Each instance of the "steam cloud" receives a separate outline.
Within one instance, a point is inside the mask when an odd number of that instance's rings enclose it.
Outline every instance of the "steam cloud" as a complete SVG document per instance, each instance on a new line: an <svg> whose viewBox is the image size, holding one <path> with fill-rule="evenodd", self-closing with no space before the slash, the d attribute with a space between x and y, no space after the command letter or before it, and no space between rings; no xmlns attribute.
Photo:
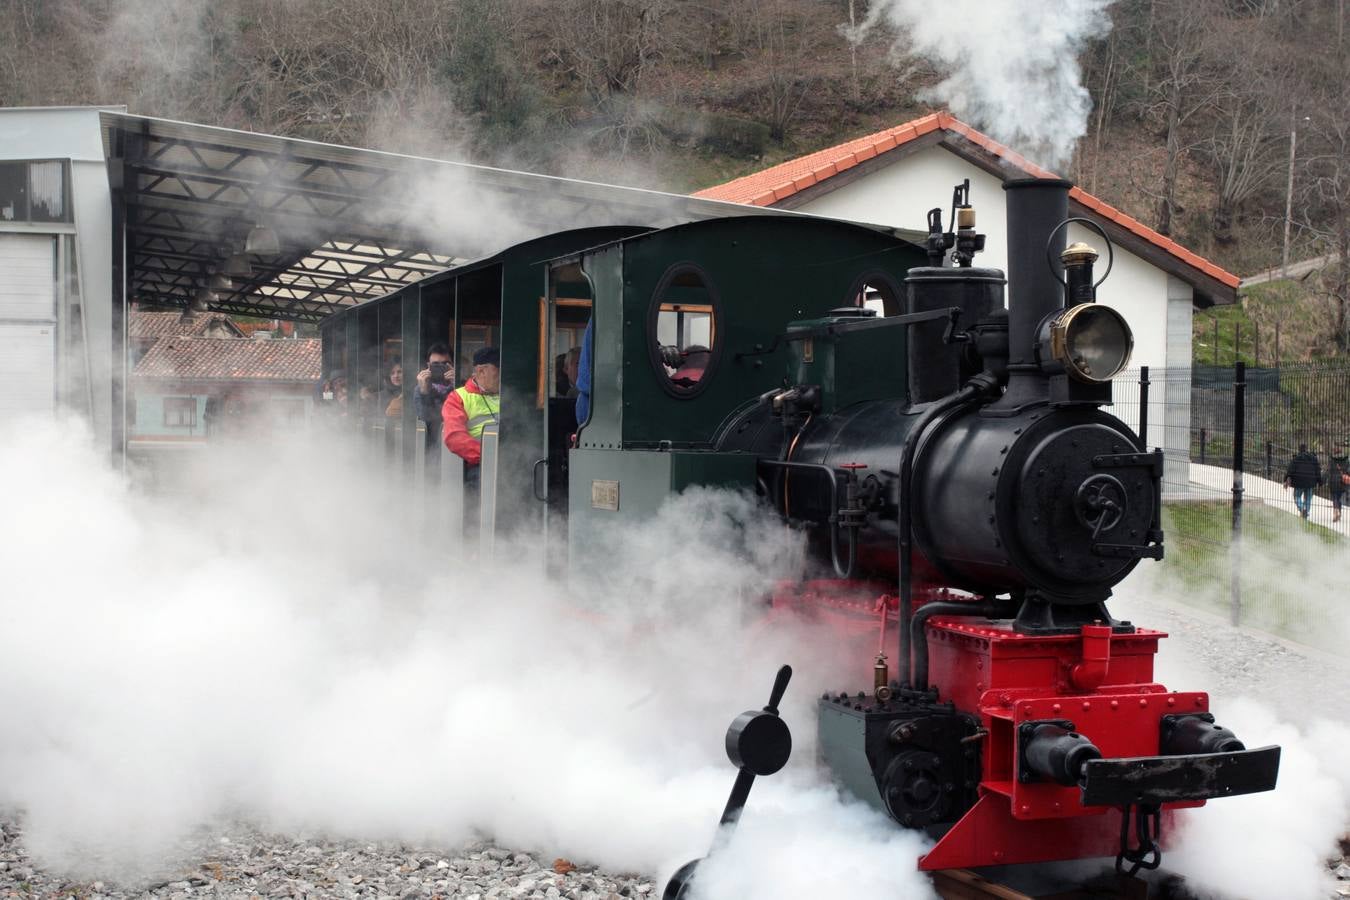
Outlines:
<svg viewBox="0 0 1350 900"><path fill-rule="evenodd" d="M483 833L507 846L661 875L708 850L734 774L721 746L722 732L737 712L762 705L778 664L789 660L798 671L782 707L797 742L790 768L757 784L741 828L702 880L708 897L931 896L913 867L922 841L892 828L879 814L840 799L813 768L813 707L818 687L859 681L805 626L763 629L740 602L799 559L799 548L736 495L694 491L667 507L650 527L614 536L614 588L599 598L536 578L527 547L498 548L499 567L464 566L440 528L404 529L414 502L387 485L382 471L354 481L336 438L319 432L296 444L231 446L191 475L192 495L147 496L129 489L106 466L81 422L26 424L0 438L0 567L7 580L0 601L0 704L9 724L0 729L0 809L23 811L28 849L43 865L80 877L135 881L173 868L181 839L200 827L238 819L289 833L319 831L341 837L455 843ZM805 858L840 859L839 869L803 872ZM600 621L575 610L596 605L610 610Z"/></svg>
<svg viewBox="0 0 1350 900"><path fill-rule="evenodd" d="M1277 743L1283 748L1279 782L1274 792L1221 799L1202 809L1182 812L1177 845L1165 854L1164 868L1184 874L1188 887L1210 897L1323 897L1335 891L1323 861L1336 853L1336 838L1350 830L1350 774L1343 750L1350 738L1350 668L1343 660L1303 647L1296 653L1281 653L1275 639L1230 629L1224 620L1194 610L1195 596L1181 602L1182 588L1157 569L1142 569L1124 584L1111 609L1115 615L1170 632L1159 649L1155 679L1175 690L1209 690L1217 722L1230 728L1251 748ZM1344 633L1348 622L1331 574L1350 565L1350 547L1331 548L1311 537L1304 538L1317 553L1278 553L1253 545L1246 550L1245 569L1252 580L1280 578L1309 586L1309 594L1323 594L1322 620ZM1263 593L1254 589L1247 595L1259 604Z"/></svg>
<svg viewBox="0 0 1350 900"><path fill-rule="evenodd" d="M884 22L898 34L892 54L901 58L923 56L946 75L942 81L919 99L945 104L953 114L1053 171L1064 171L1072 158L1076 141L1085 134L1091 99L1081 80L1078 57L1086 41L1109 31L1110 20L1104 13L1111 0L1013 0L991 3L980 0L951 0L937 9L921 0L882 0L871 5L864 21L848 35L857 42Z"/></svg>
<svg viewBox="0 0 1350 900"><path fill-rule="evenodd" d="M146 496L108 469L80 421L28 424L0 437L0 570L5 572L0 635L0 809L24 812L28 848L43 865L77 876L136 881L177 865L180 839L198 829L237 819L290 833L315 831L352 839L455 843L482 834L509 846L663 876L708 850L733 774L720 748L722 731L736 712L761 705L777 665L789 660L797 671L783 707L797 746L787 771L757 783L741 826L701 871L704 898L931 897L931 887L912 869L924 842L865 807L841 799L814 766L814 702L820 688L857 684L856 665L805 624L761 625L743 602L800 562L800 547L740 495L695 490L670 503L648 527L612 534L614 566L589 587L553 585L534 575L529 546L498 548L502 566L463 566L439 528L403 528L415 503L377 472L355 481L336 439L320 432L301 442L228 446L193 473L191 495ZM1328 878L1320 862L1350 817L1350 784L1340 766L1350 729L1342 722L1308 720L1316 697L1273 714L1267 704L1217 696L1215 710L1252 746L1279 741L1286 749L1280 790L1222 801L1193 815L1167 865L1217 896L1315 896ZM1205 634L1167 641L1158 679L1178 689L1212 687L1218 675L1197 664ZM1135 581L1117 612L1150 624L1162 609L1154 583ZM578 606L608 610L600 620L575 612Z"/></svg>

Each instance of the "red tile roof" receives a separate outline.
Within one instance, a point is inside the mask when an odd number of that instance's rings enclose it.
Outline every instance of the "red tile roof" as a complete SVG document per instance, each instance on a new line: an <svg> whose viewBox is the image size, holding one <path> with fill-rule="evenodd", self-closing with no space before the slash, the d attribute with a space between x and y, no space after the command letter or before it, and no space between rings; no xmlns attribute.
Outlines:
<svg viewBox="0 0 1350 900"><path fill-rule="evenodd" d="M248 322L231 320L233 325L245 336L251 336L259 331L276 332L288 336L294 332L294 322L288 321L269 320L258 322Z"/></svg>
<svg viewBox="0 0 1350 900"><path fill-rule="evenodd" d="M183 335L201 336L214 326L240 338L245 333L224 314L199 313L186 320L180 311L150 312L132 310L128 322L128 334L131 339L145 339Z"/></svg>
<svg viewBox="0 0 1350 900"><path fill-rule="evenodd" d="M898 126L828 148L719 185L696 192L693 196L760 206L770 206L863 162L931 132L941 130L958 135L1029 175L1040 177L1059 177L945 112L937 112ZM1078 187L1073 187L1069 197L1097 216L1110 221L1163 250L1186 265L1233 289L1240 283L1238 277L1194 253Z"/></svg>
<svg viewBox="0 0 1350 900"><path fill-rule="evenodd" d="M321 341L317 339L288 340L284 339L267 340L234 338L170 337L158 339L136 366L132 375L141 378L165 378L222 381L318 381L321 373Z"/></svg>

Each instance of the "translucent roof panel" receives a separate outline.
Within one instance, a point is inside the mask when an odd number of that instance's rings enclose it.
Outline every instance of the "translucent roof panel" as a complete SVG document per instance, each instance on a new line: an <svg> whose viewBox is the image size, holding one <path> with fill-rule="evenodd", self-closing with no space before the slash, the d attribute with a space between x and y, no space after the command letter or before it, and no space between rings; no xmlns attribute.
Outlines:
<svg viewBox="0 0 1350 900"><path fill-rule="evenodd" d="M454 264L497 252L510 244L546 233L595 225L665 226L714 216L764 214L765 210L656 192L407 156L109 112L101 113L110 172L124 205L128 265L126 275L127 299L168 306L187 306L206 288L211 309L237 314L315 321L338 309L386 294ZM261 225L274 247L248 246L249 233ZM246 266L236 257L226 276L227 261L249 249Z"/></svg>

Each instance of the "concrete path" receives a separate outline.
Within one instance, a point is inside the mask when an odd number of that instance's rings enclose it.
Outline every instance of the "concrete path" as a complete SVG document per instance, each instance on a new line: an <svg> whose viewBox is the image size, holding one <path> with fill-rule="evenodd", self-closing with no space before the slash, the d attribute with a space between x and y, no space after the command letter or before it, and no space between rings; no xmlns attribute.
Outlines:
<svg viewBox="0 0 1350 900"><path fill-rule="evenodd" d="M1222 467L1189 463L1189 476L1192 499L1211 499L1222 500L1231 497L1232 481L1232 470ZM1245 500L1258 500L1269 508L1280 510L1294 516L1298 515L1293 499L1293 490L1284 488L1281 482L1244 472L1243 484ZM1350 509L1343 510L1341 522L1332 523L1333 510L1330 500L1314 495L1309 522L1333 530L1342 535L1350 537Z"/></svg>
<svg viewBox="0 0 1350 900"><path fill-rule="evenodd" d="M1336 261L1338 254L1330 253L1324 255L1290 264L1287 270L1281 265L1241 279L1239 285L1239 290L1256 285L1287 279L1302 279Z"/></svg>

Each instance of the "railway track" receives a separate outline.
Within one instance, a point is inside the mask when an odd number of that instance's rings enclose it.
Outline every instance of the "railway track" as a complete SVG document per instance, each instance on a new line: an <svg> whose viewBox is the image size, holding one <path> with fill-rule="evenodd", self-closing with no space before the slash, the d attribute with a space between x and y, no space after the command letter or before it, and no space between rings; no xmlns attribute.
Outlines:
<svg viewBox="0 0 1350 900"><path fill-rule="evenodd" d="M1110 871L1087 879L1075 878L1066 873L1062 876L1041 870L1032 873L990 870L984 872L962 869L935 871L932 876L933 887L943 900L1063 900L1187 900L1195 896L1184 890L1180 877L1163 873L1152 873L1148 879L1119 876Z"/></svg>

